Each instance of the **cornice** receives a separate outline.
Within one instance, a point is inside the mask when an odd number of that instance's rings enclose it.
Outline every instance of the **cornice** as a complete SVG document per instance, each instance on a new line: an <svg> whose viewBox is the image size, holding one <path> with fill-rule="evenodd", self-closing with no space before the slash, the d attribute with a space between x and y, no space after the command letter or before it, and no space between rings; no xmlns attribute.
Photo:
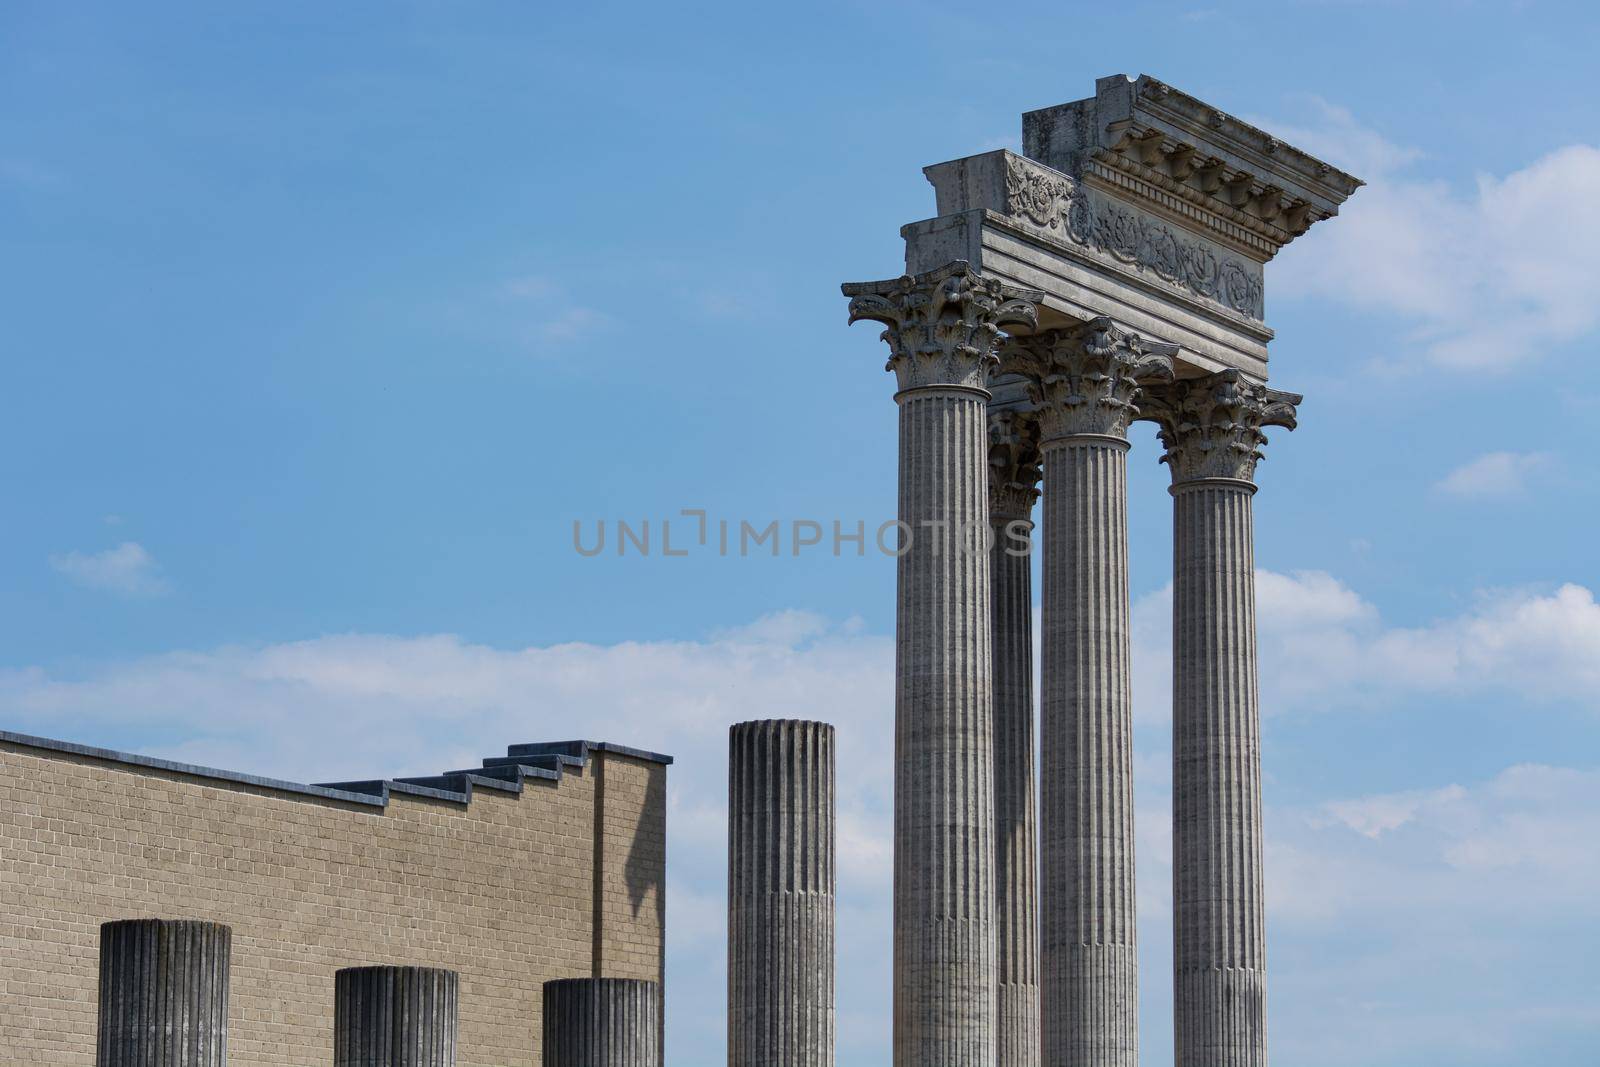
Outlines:
<svg viewBox="0 0 1600 1067"><path fill-rule="evenodd" d="M1118 75L1097 80L1095 97L1026 113L1023 120L1025 155L1138 204L1198 226L1264 263L1314 223L1337 214L1339 207L1363 182L1251 125L1145 74L1134 80Z"/></svg>
<svg viewBox="0 0 1600 1067"><path fill-rule="evenodd" d="M1134 91L1140 106L1155 117L1189 133L1192 141L1214 143L1251 165L1259 173L1289 174L1296 184L1337 204L1351 195L1365 183L1350 174L1250 124L1149 75L1142 74L1134 81Z"/></svg>

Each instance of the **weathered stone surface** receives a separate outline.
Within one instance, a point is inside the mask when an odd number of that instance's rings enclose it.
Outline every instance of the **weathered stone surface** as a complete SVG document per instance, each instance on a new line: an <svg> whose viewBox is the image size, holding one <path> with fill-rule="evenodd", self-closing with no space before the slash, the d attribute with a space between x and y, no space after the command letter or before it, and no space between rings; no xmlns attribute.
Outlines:
<svg viewBox="0 0 1600 1067"><path fill-rule="evenodd" d="M1127 424L1137 414L1143 383L1171 378L1173 346L1147 343L1102 318L1065 329L1045 331L1007 343L1001 365L1027 378L1039 418L1044 462L1044 567L1041 838L1043 911L1041 923L1043 1062L1133 1067L1137 1064L1137 968L1129 653L1126 478Z"/></svg>
<svg viewBox="0 0 1600 1067"><path fill-rule="evenodd" d="M1259 323L1264 315L1262 262L1223 242L1219 235L1192 231L1137 204L1130 204L1072 176L1006 150L998 150L925 168L925 173L934 186L940 216L981 209L998 213L1023 231L1120 270L1131 267L1141 283L1183 301L1202 301L1218 310Z"/></svg>
<svg viewBox="0 0 1600 1067"><path fill-rule="evenodd" d="M97 1067L222 1067L226 1064L231 928L215 923L186 920L137 919L104 923L100 933L100 980Z"/></svg>
<svg viewBox="0 0 1600 1067"><path fill-rule="evenodd" d="M1042 472L1035 415L995 409L990 405L990 519L997 548L991 552L992 572L993 742L994 748L997 1017L996 1061L999 1067L1038 1067L1039 1057L1038 897L1034 746L1031 554L1023 552L1017 533L1031 540L1033 509Z"/></svg>
<svg viewBox="0 0 1600 1067"><path fill-rule="evenodd" d="M1294 426L1296 396L1242 381L1228 373L1156 388L1145 409L1158 422L1173 476L1174 530L1173 882L1176 1064L1180 1067L1264 1067L1266 1062L1265 959L1260 757L1252 519L1253 473L1263 443L1262 425Z"/></svg>
<svg viewBox="0 0 1600 1067"><path fill-rule="evenodd" d="M870 319L886 326L882 338L892 350L885 368L895 373L900 392L918 388L965 388L986 393L987 376L997 361L995 350L1001 329L1014 325L1031 326L1036 320L1033 301L1038 294L1008 287L972 272L965 262L955 261L917 276L842 285L843 294L850 297L849 323Z"/></svg>
<svg viewBox="0 0 1600 1067"><path fill-rule="evenodd" d="M1251 482L1267 439L1262 427L1277 426L1293 430L1296 424L1296 409L1302 398L1297 394L1271 389L1234 371L1225 372L1179 381L1150 390L1141 406L1141 418L1157 423L1165 451L1161 461L1170 467L1174 486L1212 479Z"/></svg>
<svg viewBox="0 0 1600 1067"><path fill-rule="evenodd" d="M408 966L375 966L340 969L335 975L335 1067L454 1067L456 1054L458 975L450 970Z"/></svg>
<svg viewBox="0 0 1600 1067"><path fill-rule="evenodd" d="M1149 76L1113 75L1097 79L1095 96L1023 114L1023 152L1032 159L1118 193L1129 202L1143 201L1182 219L1193 228L1208 230L1264 261L1316 222L1336 214L1339 206L1363 184L1359 180L1249 124Z"/></svg>
<svg viewBox="0 0 1600 1067"><path fill-rule="evenodd" d="M1238 880L1259 855L1253 628L1246 655L1240 628L1253 627L1247 541L1232 497L1251 491L1265 425L1292 425L1297 396L1268 389L1265 265L1285 244L1337 211L1359 180L1153 78L1100 78L1094 97L1024 115L1024 154L993 151L925 168L936 192L938 217L903 226L908 277L846 290L877 302L894 352L902 393L901 513L920 520L968 454L948 443L972 424L953 402L922 411L910 402L932 379L907 376L926 367L947 389L990 387L989 413L1037 420L1044 454L1045 621L1039 846L1042 861L1040 987L1044 1063L1133 1064L1136 1044L1125 464L1127 422L1144 417L1159 421L1179 507L1176 729L1184 730L1176 790L1180 1064L1236 1064L1265 1047L1252 1030L1259 1019L1259 889ZM1016 939L1028 893L1013 861L1027 839L1015 731L1017 658L1000 647L1025 631L1013 601L1027 573L1007 559L994 559L989 577L993 630L995 800L999 1004L1002 1015L1013 961L1025 969L1027 947ZM950 707L965 710L969 647L959 616L972 602L967 578L902 559L898 626L902 696L909 690L906 664L928 661ZM910 981L910 929L897 925L897 1066L971 1062L963 1044L974 1016ZM924 874L913 857L954 864L972 853L940 849L946 833L918 834L915 819L926 811L965 827L966 807L949 804L935 773L905 768L907 752L928 764L923 731L908 731L905 700L899 700L897 763L897 806L907 801L908 824L897 823L897 881ZM966 293L1026 291L1034 313L996 366L985 362L997 330L962 312ZM1002 515L1026 516L1034 500L1033 483L1007 478L993 484L990 521L1004 544ZM934 293L926 287L953 263L984 280ZM932 1034L942 1025L953 1061L937 1045L902 1044L900 1033ZM912 916L917 893L897 893L897 916ZM961 967L955 970L974 1001L981 986ZM1020 1049L1000 1026L996 1048ZM962 926L946 925L958 946Z"/></svg>
<svg viewBox="0 0 1600 1067"><path fill-rule="evenodd" d="M1180 345L1182 369L1207 373L1233 367L1264 381L1271 330L1265 324L1264 262L1314 223L1331 216L1361 183L1357 179L1146 75L1134 80L1118 75L1098 80L1094 97L1023 115L1024 155L997 150L924 168L937 196L937 217L904 226L907 270L915 273L957 258L994 281L1041 291L1040 326L1055 327L1099 316L1110 316L1120 327Z"/></svg>
<svg viewBox="0 0 1600 1067"><path fill-rule="evenodd" d="M842 287L851 300L851 318L882 321L899 383L899 518L913 534L911 546L898 560L898 619L896 647L894 1060L896 1067L988 1067L996 1055L996 1011L991 620L988 502L989 485L985 380L1002 327L1033 325L1033 297L975 276L959 261L923 275Z"/></svg>
<svg viewBox="0 0 1600 1067"><path fill-rule="evenodd" d="M660 1003L662 994L658 983L643 980L610 978L582 978L547 981L543 991L543 1067L662 1067Z"/></svg>
<svg viewBox="0 0 1600 1067"><path fill-rule="evenodd" d="M835 1044L835 730L820 722L768 720L737 724L730 729L729 808L728 1064L732 1067L833 1067Z"/></svg>

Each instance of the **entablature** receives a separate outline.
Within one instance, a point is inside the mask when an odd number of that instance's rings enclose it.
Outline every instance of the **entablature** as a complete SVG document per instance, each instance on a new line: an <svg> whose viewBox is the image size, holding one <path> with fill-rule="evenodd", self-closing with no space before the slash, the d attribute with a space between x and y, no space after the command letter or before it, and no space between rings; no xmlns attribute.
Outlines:
<svg viewBox="0 0 1600 1067"><path fill-rule="evenodd" d="M1264 383L1271 330L1265 324L1264 266L1287 242L1336 210L1363 183L1324 162L1153 78L1116 76L1097 80L1095 97L1024 114L1024 153L996 150L924 168L936 194L937 217L904 226L907 271L915 276L962 259L987 278L1042 293L1039 328L1106 316L1119 328L1180 347L1174 368L1179 377L1231 369Z"/></svg>
<svg viewBox="0 0 1600 1067"><path fill-rule="evenodd" d="M1114 75L1096 80L1096 96L1023 114L1023 155L1156 211L1178 212L1196 226L1213 231L1264 262L1318 221L1336 215L1339 207L1363 182L1252 125L1149 76Z"/></svg>

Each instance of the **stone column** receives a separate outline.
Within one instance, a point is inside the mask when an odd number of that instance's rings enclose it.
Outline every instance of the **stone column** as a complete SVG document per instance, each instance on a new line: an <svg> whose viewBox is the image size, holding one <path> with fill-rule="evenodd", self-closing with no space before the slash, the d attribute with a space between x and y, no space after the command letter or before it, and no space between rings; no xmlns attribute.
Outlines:
<svg viewBox="0 0 1600 1067"><path fill-rule="evenodd" d="M826 723L770 720L737 724L730 729L729 849L728 1060L730 1067L833 1067L835 1043L835 770L834 728Z"/></svg>
<svg viewBox="0 0 1600 1067"><path fill-rule="evenodd" d="M1263 1067L1266 1063L1265 962L1259 723L1252 526L1253 473L1264 443L1263 426L1293 427L1299 396L1268 389L1231 370L1169 385L1153 397L1147 412L1158 423L1173 481L1174 512L1173 751L1173 815L1175 1035L1177 1067Z"/></svg>
<svg viewBox="0 0 1600 1067"><path fill-rule="evenodd" d="M1034 336L1007 347L1005 362L1032 380L1044 460L1044 578L1041 688L1042 1047L1045 1064L1096 1067L1136 1067L1138 1059L1137 970L1126 482L1127 429L1144 381L1171 377L1173 349L1122 332L1105 318Z"/></svg>
<svg viewBox="0 0 1600 1067"><path fill-rule="evenodd" d="M340 969L335 975L335 1067L455 1067L458 977L454 971L410 966L372 966Z"/></svg>
<svg viewBox="0 0 1600 1067"><path fill-rule="evenodd" d="M653 981L616 978L580 978L549 981L543 985L542 1067L662 1067L660 1003L660 986Z"/></svg>
<svg viewBox="0 0 1600 1067"><path fill-rule="evenodd" d="M894 847L894 1067L990 1067L996 1054L996 1005L990 628L991 618L990 564L983 547L988 535L986 380L1001 326L1034 323L1036 294L1013 290L977 275L959 261L936 271L892 281L846 285L851 319L883 322L899 391L899 519L910 546L898 559Z"/></svg>
<svg viewBox="0 0 1600 1067"><path fill-rule="evenodd" d="M100 933L100 974L97 1067L224 1067L226 1060L231 932L229 926L202 921L142 919L104 923Z"/></svg>
<svg viewBox="0 0 1600 1067"><path fill-rule="evenodd" d="M991 553L993 716L997 957L997 1029L996 1060L998 1067L1039 1067L1040 1039L1034 745L1031 569L1032 514L1041 475L1037 418L1025 412L1001 411L990 414L990 517L995 547Z"/></svg>

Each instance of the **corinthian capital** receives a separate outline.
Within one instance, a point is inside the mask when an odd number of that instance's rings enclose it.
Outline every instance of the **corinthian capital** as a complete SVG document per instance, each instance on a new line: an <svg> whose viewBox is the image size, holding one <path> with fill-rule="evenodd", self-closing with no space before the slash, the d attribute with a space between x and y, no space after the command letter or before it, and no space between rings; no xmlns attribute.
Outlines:
<svg viewBox="0 0 1600 1067"><path fill-rule="evenodd" d="M887 327L881 336L892 350L886 368L895 372L900 390L929 386L950 386L984 389L989 371L996 360L995 351L1001 328L1019 325L1034 327L1040 293L1016 289L971 271L966 261L956 261L933 272L878 282L848 283L842 286L843 295L850 297L849 321L873 320Z"/></svg>
<svg viewBox="0 0 1600 1067"><path fill-rule="evenodd" d="M1038 407L1043 441L1078 435L1101 435L1125 438L1128 425L1138 413L1144 383L1171 379L1176 345L1147 341L1114 325L1108 318L1101 317L1063 329L1046 331L1024 338L1014 338L1005 343L1000 354L1002 370L1028 378L1030 396Z"/></svg>
<svg viewBox="0 0 1600 1067"><path fill-rule="evenodd" d="M1256 463L1263 458L1262 447L1268 442L1262 427L1279 426L1292 430L1296 424L1296 408L1303 398L1299 395L1272 389L1243 377L1238 370L1231 369L1192 379L1181 380L1151 389L1140 417L1157 423L1165 452L1162 461L1170 466L1174 484L1209 479L1252 481Z"/></svg>
<svg viewBox="0 0 1600 1067"><path fill-rule="evenodd" d="M1042 475L1038 420L1033 413L1000 410L989 414L989 458L990 472L989 493L991 520L996 523L1017 519L1028 519L1039 496L1038 485Z"/></svg>

